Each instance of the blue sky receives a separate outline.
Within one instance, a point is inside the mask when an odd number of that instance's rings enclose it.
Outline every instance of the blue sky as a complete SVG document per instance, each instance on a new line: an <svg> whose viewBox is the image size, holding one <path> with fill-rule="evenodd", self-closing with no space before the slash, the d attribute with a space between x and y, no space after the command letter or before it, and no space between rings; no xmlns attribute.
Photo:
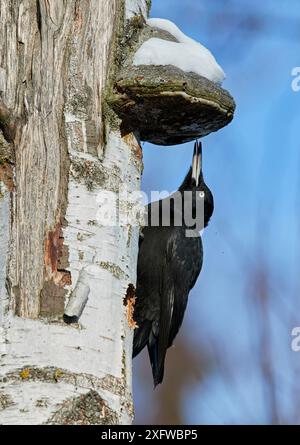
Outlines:
<svg viewBox="0 0 300 445"><path fill-rule="evenodd" d="M295 376L300 365L300 355L290 350L291 328L300 324L300 305L296 297L300 290L298 266L300 258L299 226L300 144L299 139L300 117L300 94L291 90L291 69L300 65L300 3L296 0L241 1L235 0L153 0L151 16L171 19L185 32L208 47L226 72L227 78L223 85L235 98L237 105L235 119L229 126L203 139L205 180L215 195L215 212L203 238L205 252L203 269L197 284L191 293L183 329L190 341L196 342L200 339L214 357L218 352L228 367L227 376L216 368L203 383L186 394L183 403L186 423L271 423L270 414L267 408L265 385L254 353L260 346L258 322L255 306L256 296L252 284L252 273L266 264L269 279L268 297L270 304L269 324L277 399L282 423L294 421L292 410L294 404ZM160 147L144 144L144 161L143 190L175 190L190 166L193 144L189 143L175 147ZM137 419L146 419L138 414L146 401L155 405L156 393L142 387L136 381L135 388ZM136 366L148 358L143 354Z"/></svg>

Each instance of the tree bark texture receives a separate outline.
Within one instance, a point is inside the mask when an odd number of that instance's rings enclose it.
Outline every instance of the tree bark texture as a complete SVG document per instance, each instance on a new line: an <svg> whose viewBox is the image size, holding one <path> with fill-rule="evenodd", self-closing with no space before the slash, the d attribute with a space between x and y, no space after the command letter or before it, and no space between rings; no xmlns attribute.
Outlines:
<svg viewBox="0 0 300 445"><path fill-rule="evenodd" d="M101 225L97 219L97 196L104 191L117 192L121 184L129 190L139 190L142 165L140 142L133 133L122 137L116 124L113 129L105 117L105 92L114 68L114 57L127 20L135 14L146 16L148 2L144 0L17 0L0 0L0 290L1 327L0 332L0 424L82 424L131 423L133 412L131 389L131 354L132 328L130 321L131 301L134 297L139 228L128 224L121 227ZM63 320L63 313L80 305L82 314L78 323L66 324Z"/></svg>

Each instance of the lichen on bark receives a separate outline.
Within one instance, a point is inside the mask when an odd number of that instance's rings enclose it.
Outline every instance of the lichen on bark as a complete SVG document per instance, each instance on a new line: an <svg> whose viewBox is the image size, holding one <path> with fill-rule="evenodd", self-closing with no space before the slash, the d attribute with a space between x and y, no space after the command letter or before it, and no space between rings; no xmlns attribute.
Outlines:
<svg viewBox="0 0 300 445"><path fill-rule="evenodd" d="M67 399L61 404L59 405L57 410L49 419L45 424L60 425L115 425L119 423L119 421L117 413L113 411L96 391L90 390L85 394L75 397Z"/></svg>
<svg viewBox="0 0 300 445"><path fill-rule="evenodd" d="M10 395L6 394L2 392L0 392L0 411L4 410L8 408L14 404L14 403Z"/></svg>

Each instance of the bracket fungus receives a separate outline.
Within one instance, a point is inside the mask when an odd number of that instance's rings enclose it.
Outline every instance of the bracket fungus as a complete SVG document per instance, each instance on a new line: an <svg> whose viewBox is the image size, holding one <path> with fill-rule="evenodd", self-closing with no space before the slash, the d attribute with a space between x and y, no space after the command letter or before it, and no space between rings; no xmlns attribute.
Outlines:
<svg viewBox="0 0 300 445"><path fill-rule="evenodd" d="M146 141L159 145L174 145L190 141L207 135L229 124L233 118L235 107L235 102L231 95L215 81L210 80L197 72L185 71L175 64L170 64L171 59L167 57L165 65L137 63L135 57L143 44L151 39L159 44L159 40L172 45L176 44L174 60L181 60L181 53L187 67L196 65L193 59L189 61L185 55L185 44L190 56L200 50L199 61L202 56L211 65L208 69L215 69L214 74L222 81L223 72L210 52L204 47L186 36L171 22L158 19L150 19L143 27L136 41L131 42L131 50L115 79L112 89L107 99L109 104L122 121L121 128L123 134L138 132L141 140ZM145 59L154 60L159 50L158 45L152 57L138 57L141 62ZM168 24L160 29L160 22Z"/></svg>

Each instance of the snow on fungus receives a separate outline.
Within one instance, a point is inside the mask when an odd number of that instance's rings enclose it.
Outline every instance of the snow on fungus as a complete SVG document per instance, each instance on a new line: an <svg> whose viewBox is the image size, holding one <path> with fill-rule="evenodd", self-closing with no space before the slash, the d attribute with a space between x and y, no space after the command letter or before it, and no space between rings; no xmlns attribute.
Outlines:
<svg viewBox="0 0 300 445"><path fill-rule="evenodd" d="M151 38L143 43L136 53L133 62L134 65L172 65L177 67L186 72L193 72L210 80L219 84L223 82L226 76L223 70L217 62L215 58L212 54L206 47L187 36L171 21L163 19L147 19L147 25L154 28L158 28L171 34L178 42L174 42L158 38Z"/></svg>
<svg viewBox="0 0 300 445"><path fill-rule="evenodd" d="M229 124L233 118L235 107L234 98L219 85L225 77L223 70L217 63L212 54L204 47L182 33L175 24L167 20L159 19L149 19L126 47L131 49L120 65L121 67L107 93L106 100L109 106L121 120L121 129L122 137L134 132L139 136L141 140L164 146L181 144L207 135Z"/></svg>

